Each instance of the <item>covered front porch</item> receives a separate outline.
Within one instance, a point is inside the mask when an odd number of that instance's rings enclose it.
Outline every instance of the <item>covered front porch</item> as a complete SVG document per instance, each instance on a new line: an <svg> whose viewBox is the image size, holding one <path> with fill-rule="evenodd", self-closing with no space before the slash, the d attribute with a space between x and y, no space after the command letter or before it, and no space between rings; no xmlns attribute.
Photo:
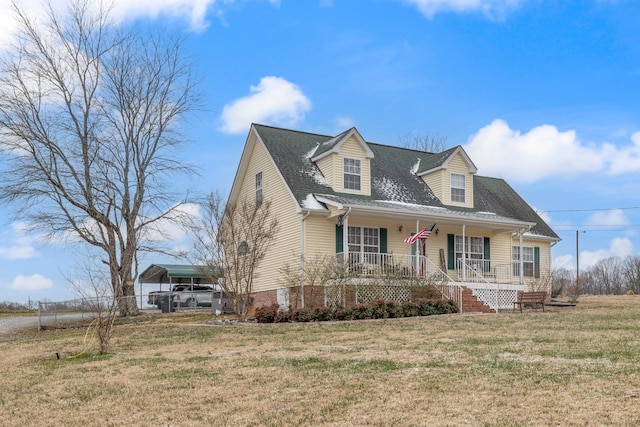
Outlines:
<svg viewBox="0 0 640 427"><path fill-rule="evenodd" d="M364 252L341 252L336 254L336 261L341 264L345 263L348 273L353 276L374 277L421 278L431 276L435 272L453 276L455 281L475 283L523 284L527 273L520 261L505 262L493 261L489 259L457 259L456 269L453 274L424 255L412 255L388 253Z"/></svg>
<svg viewBox="0 0 640 427"><path fill-rule="evenodd" d="M489 260L466 260L458 259L457 267L452 275L424 255L411 255L367 252L347 253L336 253L336 261L346 266L347 275L351 278L348 285L354 288L356 304L368 303L376 299L385 299L403 302L411 299L409 287L419 285L430 285L436 287L446 298L454 301L461 312L465 311L463 305L463 292L468 289L472 295L495 312L513 308L513 303L517 297L517 292L525 290L524 277L520 276L521 268L520 262L500 263ZM324 300L330 305L336 303L336 289L330 288Z"/></svg>
<svg viewBox="0 0 640 427"><path fill-rule="evenodd" d="M400 295L394 290L409 283L437 284L442 294L456 303L463 312L463 294L468 291L494 311L512 309L518 291L538 288L540 279L550 273L550 245L553 239L530 232L535 223L498 215L490 212L476 212L469 209L458 209L376 201L370 204L355 199L317 198L327 205L327 210L317 215L303 216L302 225L305 257L312 253L324 256L332 256L361 298L357 302L367 302L363 289L375 282L388 287L384 292L368 292L374 295L382 295L386 292ZM328 234L328 225L335 228L335 233ZM330 246L335 246L335 253L328 253Z"/></svg>

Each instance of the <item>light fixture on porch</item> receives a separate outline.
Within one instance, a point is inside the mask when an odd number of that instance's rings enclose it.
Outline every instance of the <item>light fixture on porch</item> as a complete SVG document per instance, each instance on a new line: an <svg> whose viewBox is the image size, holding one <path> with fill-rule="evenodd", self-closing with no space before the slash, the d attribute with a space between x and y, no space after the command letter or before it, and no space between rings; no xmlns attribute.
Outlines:
<svg viewBox="0 0 640 427"><path fill-rule="evenodd" d="M343 224L343 220L344 214L340 214L338 217L338 221L337 225L340 226L344 225Z"/></svg>
<svg viewBox="0 0 640 427"><path fill-rule="evenodd" d="M398 232L401 233L402 233L403 229L403 225L400 225L398 228Z"/></svg>
<svg viewBox="0 0 640 427"><path fill-rule="evenodd" d="M439 229L437 227L435 231L436 237L439 233Z"/></svg>

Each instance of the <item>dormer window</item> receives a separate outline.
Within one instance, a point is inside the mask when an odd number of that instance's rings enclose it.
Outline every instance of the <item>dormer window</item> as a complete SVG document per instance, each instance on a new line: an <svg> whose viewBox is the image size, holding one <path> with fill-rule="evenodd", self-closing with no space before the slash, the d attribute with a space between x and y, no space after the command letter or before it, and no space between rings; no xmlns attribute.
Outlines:
<svg viewBox="0 0 640 427"><path fill-rule="evenodd" d="M451 202L465 203L466 182L465 181L466 178L465 175L452 173L451 176Z"/></svg>
<svg viewBox="0 0 640 427"><path fill-rule="evenodd" d="M344 184L343 186L345 190L361 190L361 162L359 159L347 158L343 158L343 170Z"/></svg>

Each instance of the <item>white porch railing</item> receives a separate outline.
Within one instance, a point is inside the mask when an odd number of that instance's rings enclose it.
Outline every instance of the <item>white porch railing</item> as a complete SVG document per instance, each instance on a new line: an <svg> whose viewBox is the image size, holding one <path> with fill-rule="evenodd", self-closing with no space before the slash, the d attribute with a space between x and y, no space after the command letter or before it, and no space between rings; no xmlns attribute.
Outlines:
<svg viewBox="0 0 640 427"><path fill-rule="evenodd" d="M373 278L380 277L403 279L411 278L416 279L432 285L438 289L444 297L454 302L462 313L462 287L437 265L425 256L419 255L404 255L381 253L357 253L349 252L348 257L347 269L350 274L364 278L369 277ZM344 253L336 254L338 262L344 262Z"/></svg>
<svg viewBox="0 0 640 427"><path fill-rule="evenodd" d="M474 283L483 283L514 284L520 282L520 261L515 261L504 263L498 263L485 259L468 259L465 261L462 259L457 259L456 269L458 280ZM529 268L526 264L524 270L524 274L527 278L533 275L533 267Z"/></svg>
<svg viewBox="0 0 640 427"><path fill-rule="evenodd" d="M445 274L440 268L423 255L410 255L387 253L359 252L349 252L346 265L349 273L360 276L392 276L406 278L423 278L438 272ZM344 263L344 253L336 253L338 263Z"/></svg>
<svg viewBox="0 0 640 427"><path fill-rule="evenodd" d="M483 259L469 259L465 261L458 259L456 267L457 279L452 278L436 264L426 257L419 255L410 255L361 252L357 253L349 252L346 267L350 275L364 279L385 277L401 279L408 278L418 279L432 284L448 299L454 302L462 313L462 292L464 287L471 289L474 296L492 309L498 311L508 309L513 309L513 303L517 298L517 292L524 290L524 285L519 284L519 277L520 265L518 261L503 263L498 263ZM339 263L344 263L344 253L335 254Z"/></svg>

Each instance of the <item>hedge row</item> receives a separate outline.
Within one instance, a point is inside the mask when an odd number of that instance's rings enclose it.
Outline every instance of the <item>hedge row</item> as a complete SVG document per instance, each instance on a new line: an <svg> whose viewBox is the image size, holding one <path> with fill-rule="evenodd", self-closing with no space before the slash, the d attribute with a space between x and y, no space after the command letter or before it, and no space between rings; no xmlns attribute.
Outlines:
<svg viewBox="0 0 640 427"><path fill-rule="evenodd" d="M301 322L341 320L349 320L394 318L443 314L457 313L458 309L453 302L440 300L427 300L416 302L407 302L400 304L390 301L378 300L368 304L359 304L350 309L338 308L334 310L325 307L321 307L313 309L303 308L296 310L285 310L277 304L257 308L255 314L256 320L260 323Z"/></svg>

